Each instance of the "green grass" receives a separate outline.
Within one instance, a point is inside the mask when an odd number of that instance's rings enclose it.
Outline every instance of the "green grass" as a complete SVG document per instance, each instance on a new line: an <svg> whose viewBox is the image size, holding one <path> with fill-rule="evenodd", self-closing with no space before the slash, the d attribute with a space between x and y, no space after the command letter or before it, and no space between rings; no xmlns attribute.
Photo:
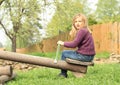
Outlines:
<svg viewBox="0 0 120 85"><path fill-rule="evenodd" d="M108 52L103 52L99 53L96 53L95 57L98 58L109 58L110 57L110 53Z"/></svg>
<svg viewBox="0 0 120 85"><path fill-rule="evenodd" d="M56 54L55 52L43 53L35 52L33 53L28 53L31 55L39 56L44 57L55 58ZM110 53L108 52L103 52L99 53L96 53L95 57L98 58L109 58L110 57ZM60 58L61 52L60 54L59 52L59 60Z"/></svg>
<svg viewBox="0 0 120 85"><path fill-rule="evenodd" d="M17 77L13 80L8 82L7 85L119 85L120 83L120 64L97 64L93 67L89 67L88 70L87 74L82 78L75 78L73 74L69 71L68 72L68 76L69 74L68 78L64 79L65 78L60 78L57 76L60 71L58 69L48 68L46 67L34 69L26 72L21 71L17 71Z"/></svg>
<svg viewBox="0 0 120 85"><path fill-rule="evenodd" d="M36 56L44 57L55 58L56 56L56 52L52 52L44 53L34 52L32 53L28 53L28 54ZM59 58L60 60L60 54L61 56L60 52L58 56Z"/></svg>
<svg viewBox="0 0 120 85"><path fill-rule="evenodd" d="M5 85L120 85L120 64L118 63L114 64L116 63L113 63L109 64L94 64L96 65L92 67L88 67L87 74L82 78L75 78L73 74L69 71L68 72L68 76L69 74L68 78L64 79L65 78L59 78L57 75L59 74L60 70L58 69L49 68L45 67L38 68L24 72L25 71L18 71L18 70L16 71L17 75L17 76L14 80L7 82L7 84ZM55 58L55 53L30 53L30 55L40 56L53 58L54 56ZM100 53L95 56L95 57L100 58L108 58L109 54L110 53L103 52L105 53Z"/></svg>

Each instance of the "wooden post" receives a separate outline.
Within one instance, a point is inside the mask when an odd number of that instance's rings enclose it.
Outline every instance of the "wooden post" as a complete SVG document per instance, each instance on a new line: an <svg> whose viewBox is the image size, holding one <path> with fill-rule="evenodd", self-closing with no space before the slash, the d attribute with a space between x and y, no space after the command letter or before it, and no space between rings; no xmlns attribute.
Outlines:
<svg viewBox="0 0 120 85"><path fill-rule="evenodd" d="M16 73L12 72L14 73L10 76L6 75L1 75L0 77L0 85L2 84L3 85L4 85L4 83L15 78L16 77Z"/></svg>
<svg viewBox="0 0 120 85"><path fill-rule="evenodd" d="M2 75L6 75L11 76L13 71L13 70L11 66L1 66L0 69L0 77Z"/></svg>
<svg viewBox="0 0 120 85"><path fill-rule="evenodd" d="M0 59L2 59L14 61L24 63L32 64L41 66L52 67L50 68L64 69L76 72L80 72L85 73L87 72L87 66L76 65L72 64L68 64L67 62L59 60L57 63L54 63L54 59L47 58L43 57L34 56L30 55L17 53L13 52L4 51L0 51Z"/></svg>

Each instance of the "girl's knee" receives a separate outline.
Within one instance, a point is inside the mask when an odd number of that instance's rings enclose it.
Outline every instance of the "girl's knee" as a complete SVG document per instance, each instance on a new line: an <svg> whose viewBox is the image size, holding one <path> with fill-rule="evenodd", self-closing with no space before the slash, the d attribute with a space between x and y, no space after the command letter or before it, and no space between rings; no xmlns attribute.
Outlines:
<svg viewBox="0 0 120 85"><path fill-rule="evenodd" d="M62 50L62 55L64 55L68 52L65 50L63 52Z"/></svg>
<svg viewBox="0 0 120 85"><path fill-rule="evenodd" d="M67 55L67 51L63 50L65 51L62 51L62 58L60 59L64 60L65 60L65 59Z"/></svg>

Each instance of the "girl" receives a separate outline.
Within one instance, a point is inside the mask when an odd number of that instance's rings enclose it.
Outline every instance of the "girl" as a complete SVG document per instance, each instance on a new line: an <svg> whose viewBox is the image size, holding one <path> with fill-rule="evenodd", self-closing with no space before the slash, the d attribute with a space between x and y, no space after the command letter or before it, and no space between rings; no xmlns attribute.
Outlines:
<svg viewBox="0 0 120 85"><path fill-rule="evenodd" d="M58 41L57 44L59 44L69 48L76 48L76 47L79 49L75 50L64 50L62 53L61 61L62 60L66 60L64 59L69 58L82 61L89 62L93 60L95 53L94 43L91 33L90 28L89 30L88 25L86 17L82 14L80 13L81 14L77 14L73 19L73 23L72 30L70 32L70 36L74 37L73 41L68 42ZM59 76L63 76L63 77L67 78L67 70L63 69L61 69L61 74L60 72Z"/></svg>

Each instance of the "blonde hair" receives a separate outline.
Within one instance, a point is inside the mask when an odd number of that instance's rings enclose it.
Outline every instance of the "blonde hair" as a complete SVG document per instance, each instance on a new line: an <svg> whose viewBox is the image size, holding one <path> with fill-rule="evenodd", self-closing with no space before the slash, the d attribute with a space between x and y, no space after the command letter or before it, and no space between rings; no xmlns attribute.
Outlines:
<svg viewBox="0 0 120 85"><path fill-rule="evenodd" d="M70 32L71 33L69 33L72 38L75 37L75 36L77 32L77 30L74 25L75 21L78 17L81 17L84 23L84 26L83 27L87 28L90 33L92 33L90 29L88 27L88 22L86 16L80 13L78 14L73 17L73 22L72 20L73 25L72 23L72 28Z"/></svg>

